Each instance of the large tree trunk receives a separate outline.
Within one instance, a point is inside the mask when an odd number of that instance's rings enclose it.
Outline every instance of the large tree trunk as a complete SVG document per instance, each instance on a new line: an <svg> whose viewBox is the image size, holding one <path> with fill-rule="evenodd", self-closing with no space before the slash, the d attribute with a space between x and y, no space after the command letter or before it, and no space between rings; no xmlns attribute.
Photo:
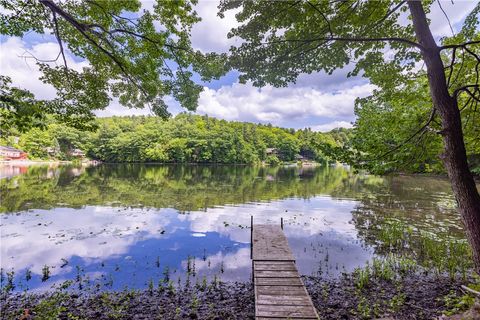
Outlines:
<svg viewBox="0 0 480 320"><path fill-rule="evenodd" d="M430 91L434 106L441 119L442 125L442 133L444 144L444 152L442 158L452 185L453 192L457 201L459 211L462 217L466 231L467 237L472 249L476 272L480 274L480 197L472 175L468 167L460 114L456 99L449 94L442 60L440 54L440 50L435 41L430 30L421 1L410 0L408 3L412 18L417 40L423 46L422 53L427 69Z"/></svg>

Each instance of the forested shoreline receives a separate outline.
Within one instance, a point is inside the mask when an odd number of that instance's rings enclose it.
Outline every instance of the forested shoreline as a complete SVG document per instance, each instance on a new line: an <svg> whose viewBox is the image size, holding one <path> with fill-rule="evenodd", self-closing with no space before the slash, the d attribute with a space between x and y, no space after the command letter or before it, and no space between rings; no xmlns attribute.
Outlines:
<svg viewBox="0 0 480 320"><path fill-rule="evenodd" d="M341 148L346 146L351 137L351 130L339 128L327 133L315 132L310 129L296 130L277 127L269 125L221 120L207 116L200 116L187 113L183 113L167 120L152 116L136 116L99 118L95 120L96 131L82 131L50 119L45 128L34 128L24 133L11 133L9 138L3 138L2 144L20 148L29 154L30 159L45 159L72 160L78 157L79 150L88 158L105 162L139 162L252 164L264 161L270 164L295 161L301 159L316 161L335 160L326 152L334 148Z"/></svg>
<svg viewBox="0 0 480 320"><path fill-rule="evenodd" d="M371 131L367 127L391 131L392 136L398 136L391 122L379 123L372 123L372 114L363 111L353 129L337 128L325 133L314 131L308 128L298 130L263 124L222 120L213 117L182 113L166 120L155 116L118 116L94 119L93 130L87 131L78 129L50 118L43 128L33 128L25 132L19 132L14 129L0 137L0 145L11 146L27 152L31 160L73 160L83 157L104 162L117 163L147 162L158 163L247 164L265 163L272 165L302 160L321 162L341 162L349 164L358 169L365 169L374 174L395 173L414 173L445 174L440 158L441 144L436 139L429 140L429 148L425 150L423 144L415 144L407 145L394 153L383 156L387 150L384 143L372 140ZM480 171L480 159L477 142L474 138L475 132L466 131L468 155L472 172L478 175ZM395 117L395 112L391 111L389 117Z"/></svg>

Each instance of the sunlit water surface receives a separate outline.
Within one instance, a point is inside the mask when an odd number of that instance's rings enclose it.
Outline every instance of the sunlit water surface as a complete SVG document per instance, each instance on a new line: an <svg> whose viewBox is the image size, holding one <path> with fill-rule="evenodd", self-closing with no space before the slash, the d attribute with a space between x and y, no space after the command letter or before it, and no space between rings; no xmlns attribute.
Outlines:
<svg viewBox="0 0 480 320"><path fill-rule="evenodd" d="M414 176L381 177L354 173L345 167L271 168L231 166L104 165L88 167L56 166L24 166L4 165L0 167L1 185L1 263L3 284L9 272L14 274L15 290L42 290L67 280L80 280L98 284L107 289L144 288L152 281L156 284L162 279L200 281L205 275L209 280L216 276L223 280L244 281L251 277L250 243L250 216L257 223L279 224L283 216L285 223L285 232L301 273L311 275L335 276L363 265L374 257L387 255L389 251L378 232L392 221L400 221L418 231L430 232L460 239L465 238L448 182L442 178Z"/></svg>

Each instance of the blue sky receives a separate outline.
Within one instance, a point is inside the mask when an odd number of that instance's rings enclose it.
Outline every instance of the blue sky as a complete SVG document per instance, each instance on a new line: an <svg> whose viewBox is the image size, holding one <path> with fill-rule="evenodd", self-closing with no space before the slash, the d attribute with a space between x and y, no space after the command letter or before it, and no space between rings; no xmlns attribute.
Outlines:
<svg viewBox="0 0 480 320"><path fill-rule="evenodd" d="M216 81L205 83L205 87L200 97L197 113L230 120L269 123L279 126L297 128L310 127L315 130L327 131L336 127L350 127L355 118L353 111L355 98L369 95L373 88L366 79L359 77L347 78L348 66L343 70L338 70L331 75L320 73L300 76L296 83L284 88L265 87L259 90L248 83L244 85L238 83L238 73L234 71ZM0 64L1 74L11 76L14 85L30 90L40 99L50 99L55 97L55 90L51 86L44 84L38 79L41 75L33 59L24 58L32 54L41 59L52 59L58 54L58 45L53 36L31 33L22 39L14 37L1 37ZM194 48L207 52L227 52L230 46L238 43L236 39L227 39L226 34L236 22L232 11L222 20L216 15L218 0L199 0L196 10L203 20L192 29L192 43ZM474 1L449 1L442 1L442 5L455 29L459 29L465 17L478 2ZM451 34L447 21L438 4L434 2L430 15L432 32L438 37ZM119 105L118 101L113 100L108 109L97 112L97 116L149 114L148 110L127 109ZM88 64L69 54L67 58L69 66L80 69ZM169 102L170 112L174 114L183 111L172 98ZM153 5L153 1L143 0L143 7L149 10Z"/></svg>

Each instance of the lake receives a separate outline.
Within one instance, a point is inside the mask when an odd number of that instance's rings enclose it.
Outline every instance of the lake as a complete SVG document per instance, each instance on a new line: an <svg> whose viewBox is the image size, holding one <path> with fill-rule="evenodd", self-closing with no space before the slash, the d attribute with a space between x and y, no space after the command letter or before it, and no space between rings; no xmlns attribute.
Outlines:
<svg viewBox="0 0 480 320"><path fill-rule="evenodd" d="M433 265L437 257L431 254L433 249L440 256L444 247L453 259L469 261L461 222L447 179L422 176L376 176L356 173L344 166L292 167L275 167L124 164L104 164L96 166L40 165L24 167L6 164L0 167L1 187L1 253L2 285L10 278L17 290L43 290L70 279L84 285L94 284L104 289L143 288L165 279L173 281L199 281L215 277L227 281L248 281L251 276L250 245L250 216L258 223L278 223L284 217L285 231L301 274L334 277L364 265L375 257L385 257L392 253L411 257L425 265Z"/></svg>

